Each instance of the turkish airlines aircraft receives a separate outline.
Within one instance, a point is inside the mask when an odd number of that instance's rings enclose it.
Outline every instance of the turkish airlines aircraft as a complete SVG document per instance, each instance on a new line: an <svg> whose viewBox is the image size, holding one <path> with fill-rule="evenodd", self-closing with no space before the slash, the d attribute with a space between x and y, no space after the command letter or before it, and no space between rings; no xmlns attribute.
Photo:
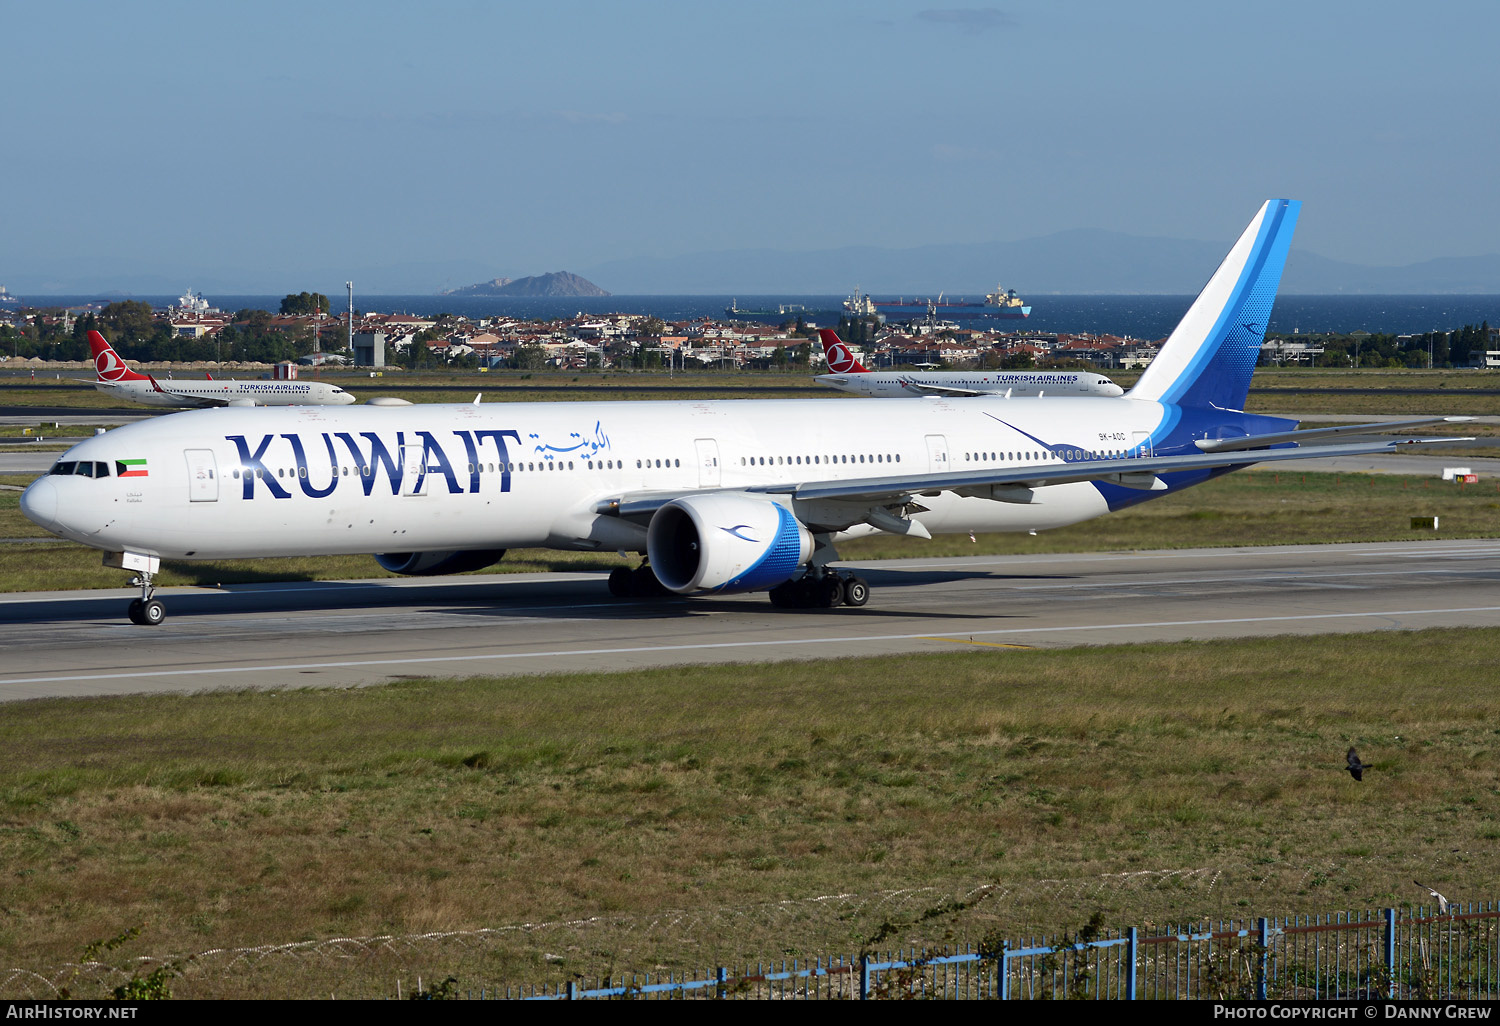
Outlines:
<svg viewBox="0 0 1500 1026"><path fill-rule="evenodd" d="M177 407L320 405L348 405L356 402L356 398L338 386L321 382L305 382L294 380L241 380L168 381L165 386L151 376L132 371L98 331L90 330L88 336L97 375L94 385L100 392L146 405Z"/></svg>
<svg viewBox="0 0 1500 1026"><path fill-rule="evenodd" d="M1108 378L1092 371L1066 371L978 370L970 372L872 371L863 366L833 330L823 329L819 331L830 373L817 376L816 381L844 391L872 397L967 396L1078 396L1085 395L1118 397L1125 391Z"/></svg>
<svg viewBox="0 0 1500 1026"><path fill-rule="evenodd" d="M878 399L470 404L261 410L210 409L125 426L76 444L21 496L24 515L58 535L105 551L105 564L137 572L142 594L128 610L134 623L157 624L166 613L151 584L161 560L374 553L381 566L401 574L449 573L489 566L511 547L638 551L648 558L640 568L615 570L609 584L616 595L768 593L776 606L862 606L870 597L866 581L833 567L838 539L879 531L926 538L937 532L1036 531L1078 523L1258 462L1391 451L1400 440L1304 446L1306 439L1390 428L1389 423L1296 431L1296 421L1241 411L1300 204L1278 199L1264 204L1137 385L1124 397L979 397L898 404Z"/></svg>

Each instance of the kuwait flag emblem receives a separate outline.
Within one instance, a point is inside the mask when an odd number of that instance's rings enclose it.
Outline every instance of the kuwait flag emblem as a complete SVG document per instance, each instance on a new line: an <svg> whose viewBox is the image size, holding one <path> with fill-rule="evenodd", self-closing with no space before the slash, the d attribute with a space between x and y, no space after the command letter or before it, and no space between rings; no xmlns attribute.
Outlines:
<svg viewBox="0 0 1500 1026"><path fill-rule="evenodd" d="M146 459L117 460L118 476L122 478L148 477L147 463Z"/></svg>

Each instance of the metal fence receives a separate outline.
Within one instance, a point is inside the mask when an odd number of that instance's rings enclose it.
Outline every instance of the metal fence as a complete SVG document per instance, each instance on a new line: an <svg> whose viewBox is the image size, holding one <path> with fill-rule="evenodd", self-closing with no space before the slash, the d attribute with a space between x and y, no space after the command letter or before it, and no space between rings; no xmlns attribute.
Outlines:
<svg viewBox="0 0 1500 1026"><path fill-rule="evenodd" d="M658 998L679 999L1085 999L1089 1000L1260 999L1500 999L1500 906L1493 902L1446 907L1226 921L1142 936L1136 927L1110 935L1092 926L1076 935L989 943L958 949L895 952L789 962L732 972L724 968L693 974L636 977L489 992L498 997L541 1000Z"/></svg>

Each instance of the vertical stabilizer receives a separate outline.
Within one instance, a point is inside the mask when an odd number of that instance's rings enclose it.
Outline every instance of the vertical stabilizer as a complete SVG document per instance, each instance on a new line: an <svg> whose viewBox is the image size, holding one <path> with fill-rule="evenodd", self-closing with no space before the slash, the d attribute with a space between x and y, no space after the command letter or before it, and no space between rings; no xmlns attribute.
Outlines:
<svg viewBox="0 0 1500 1026"><path fill-rule="evenodd" d="M1301 204L1297 201L1281 199L1267 201L1236 243L1128 396L1183 406L1243 410L1253 369L1257 360Z"/></svg>
<svg viewBox="0 0 1500 1026"><path fill-rule="evenodd" d="M147 381L148 377L130 369L98 331L90 330L87 334L96 371L97 381L112 384L124 381Z"/></svg>
<svg viewBox="0 0 1500 1026"><path fill-rule="evenodd" d="M846 345L832 329L821 329L819 333L824 349L829 371L836 373L867 373L868 369L856 359Z"/></svg>

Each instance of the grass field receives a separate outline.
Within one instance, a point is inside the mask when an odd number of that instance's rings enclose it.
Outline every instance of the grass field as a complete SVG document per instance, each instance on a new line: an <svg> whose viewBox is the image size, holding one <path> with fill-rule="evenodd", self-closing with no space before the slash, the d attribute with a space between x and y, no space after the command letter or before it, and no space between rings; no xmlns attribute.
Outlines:
<svg viewBox="0 0 1500 1026"><path fill-rule="evenodd" d="M338 959L313 944L275 957L203 956L175 984L181 996L382 994L403 978L458 976L461 988L563 980L577 973L691 967L858 948L879 934L887 946L1076 928L1097 911L1118 925L1408 904L1424 897L1413 877L1460 899L1495 898L1493 866L1500 843L1500 691L1494 674L1500 643L1493 631L1458 630L1323 638L977 653L505 679L421 680L356 691L293 691L23 702L0 706L1 960L52 976L92 941L143 928L115 957L176 956L235 946L510 927L484 936L343 945ZM1341 768L1350 744L1375 767L1357 784Z"/></svg>

